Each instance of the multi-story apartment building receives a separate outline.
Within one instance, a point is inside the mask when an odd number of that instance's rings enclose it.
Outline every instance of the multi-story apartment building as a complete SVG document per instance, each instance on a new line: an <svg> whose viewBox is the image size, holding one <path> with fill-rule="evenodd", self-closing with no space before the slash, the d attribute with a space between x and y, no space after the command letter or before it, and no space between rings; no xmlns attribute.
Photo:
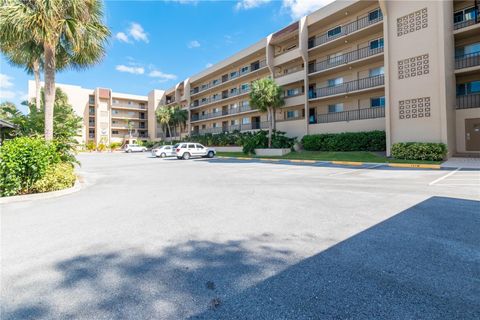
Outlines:
<svg viewBox="0 0 480 320"><path fill-rule="evenodd" d="M101 143L106 144L113 142L123 142L127 139L149 139L148 127L149 121L148 115L149 108L153 108L153 104L148 102L150 97L113 92L111 89L104 88L86 89L79 86L60 84L55 85L67 94L69 101L77 115L83 118L83 124L78 137L79 142L83 144L92 141L97 144ZM35 85L33 81L29 81L29 99L34 99L35 91Z"/></svg>
<svg viewBox="0 0 480 320"><path fill-rule="evenodd" d="M147 97L119 95L103 89L90 90L87 96L92 97L95 113L89 133L98 140L104 130L111 136L120 138L127 133L125 123L129 120L135 121L137 134L154 139L162 139L167 137L155 120L155 110L161 105L178 105L189 112L188 126L177 132L177 136L197 135L238 130L248 131L266 128L267 118L249 105L249 93L252 81L264 77L272 77L284 89L285 105L276 112L277 129L299 138L307 134L386 130L388 154L393 143L410 141L427 142L442 142L448 145L449 155L480 152L480 7L478 0L454 1L437 1L337 0L230 57L164 91L152 90ZM121 108L115 108L115 101L122 101ZM127 101L135 103L136 109L128 105Z"/></svg>
<svg viewBox="0 0 480 320"><path fill-rule="evenodd" d="M393 143L408 141L443 142L449 146L449 154L480 152L480 26L479 5L478 1L384 1L351 0L334 2L260 41L229 58L183 81L166 92L167 96L160 104L180 102L184 106L189 106L190 118L188 132L193 135L237 130L244 131L266 128L266 116L251 108L248 97L251 82L262 77L273 77L284 90L285 104L276 114L277 128L292 136L301 137L306 134L380 130L386 130L388 153Z"/></svg>

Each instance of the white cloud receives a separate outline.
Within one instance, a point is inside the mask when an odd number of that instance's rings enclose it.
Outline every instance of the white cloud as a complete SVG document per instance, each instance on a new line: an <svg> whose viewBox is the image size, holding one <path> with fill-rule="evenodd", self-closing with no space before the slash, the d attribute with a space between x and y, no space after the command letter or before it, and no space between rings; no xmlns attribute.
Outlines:
<svg viewBox="0 0 480 320"><path fill-rule="evenodd" d="M211 63L207 63L205 67L208 68L212 67L214 65Z"/></svg>
<svg viewBox="0 0 480 320"><path fill-rule="evenodd" d="M9 76L5 74L1 74L0 72L0 87L1 89L10 88L13 86L12 78Z"/></svg>
<svg viewBox="0 0 480 320"><path fill-rule="evenodd" d="M0 89L0 100L11 100L15 99L16 95L17 94L13 91L8 90Z"/></svg>
<svg viewBox="0 0 480 320"><path fill-rule="evenodd" d="M130 39L128 38L127 34L126 34L123 32L118 32L115 36L115 38L122 42L129 43L131 43Z"/></svg>
<svg viewBox="0 0 480 320"><path fill-rule="evenodd" d="M122 65L117 65L115 68L117 71L130 73L133 74L144 74L145 70L143 67L138 67Z"/></svg>
<svg viewBox="0 0 480 320"><path fill-rule="evenodd" d="M170 80L174 80L177 79L177 76L173 74L164 73L158 70L153 70L149 72L148 76L156 78L159 78L162 82Z"/></svg>
<svg viewBox="0 0 480 320"><path fill-rule="evenodd" d="M197 0L171 0L169 1L175 2L181 4L191 4L195 5L198 4L199 1Z"/></svg>
<svg viewBox="0 0 480 320"><path fill-rule="evenodd" d="M287 10L292 18L292 19L296 20L316 10L317 10L334 1L335 0L283 0L282 8Z"/></svg>
<svg viewBox="0 0 480 320"><path fill-rule="evenodd" d="M241 0L236 3L235 8L237 10L242 10L242 9L246 10L255 8L266 4L272 1L270 0Z"/></svg>
<svg viewBox="0 0 480 320"><path fill-rule="evenodd" d="M129 34L137 41L142 41L146 43L150 42L149 41L148 37L143 28L141 25L135 22L132 22L128 31Z"/></svg>
<svg viewBox="0 0 480 320"><path fill-rule="evenodd" d="M188 49L189 48L197 48L201 46L200 42L196 40L193 40L191 41L187 44Z"/></svg>

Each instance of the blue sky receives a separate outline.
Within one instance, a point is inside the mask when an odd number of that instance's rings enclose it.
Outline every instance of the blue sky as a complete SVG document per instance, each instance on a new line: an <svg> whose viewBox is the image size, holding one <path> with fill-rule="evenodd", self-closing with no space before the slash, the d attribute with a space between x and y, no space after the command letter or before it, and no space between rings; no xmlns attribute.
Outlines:
<svg viewBox="0 0 480 320"><path fill-rule="evenodd" d="M85 71L66 71L57 73L57 82L78 85L88 88L107 87L119 92L144 95L153 89L166 89L189 76L201 71L211 64L216 63L243 49L296 20L300 17L326 4L332 0L262 0L210 1L184 0L154 1L117 1L105 1L105 20L112 33L105 57L100 63ZM34 78L25 73L23 69L10 66L2 54L0 61L0 101L12 101L18 105L26 98L28 80Z"/></svg>

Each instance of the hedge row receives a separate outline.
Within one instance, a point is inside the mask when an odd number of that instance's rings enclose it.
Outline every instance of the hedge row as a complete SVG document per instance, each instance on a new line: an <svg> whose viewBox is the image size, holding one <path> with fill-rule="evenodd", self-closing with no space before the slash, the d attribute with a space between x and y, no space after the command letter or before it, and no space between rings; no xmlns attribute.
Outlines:
<svg viewBox="0 0 480 320"><path fill-rule="evenodd" d="M396 143L392 145L391 153L393 157L397 159L417 160L440 161L446 158L447 150L447 146L442 143L430 143L408 142L403 143Z"/></svg>
<svg viewBox="0 0 480 320"><path fill-rule="evenodd" d="M386 151L386 137L384 131L370 131L368 132L347 132L335 134L323 134L307 135L302 138L302 143L305 150L314 151Z"/></svg>

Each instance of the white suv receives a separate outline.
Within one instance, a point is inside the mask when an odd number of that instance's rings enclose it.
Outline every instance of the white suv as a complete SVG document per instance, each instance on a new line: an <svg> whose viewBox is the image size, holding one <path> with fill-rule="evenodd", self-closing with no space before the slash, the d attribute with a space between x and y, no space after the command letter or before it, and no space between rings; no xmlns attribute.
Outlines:
<svg viewBox="0 0 480 320"><path fill-rule="evenodd" d="M175 150L177 158L186 160L192 157L204 157L213 158L216 153L215 149L205 147L199 143L185 142L179 144Z"/></svg>
<svg viewBox="0 0 480 320"><path fill-rule="evenodd" d="M147 148L139 145L137 144L126 144L124 148L125 152L129 153L134 152L143 152L147 151Z"/></svg>

